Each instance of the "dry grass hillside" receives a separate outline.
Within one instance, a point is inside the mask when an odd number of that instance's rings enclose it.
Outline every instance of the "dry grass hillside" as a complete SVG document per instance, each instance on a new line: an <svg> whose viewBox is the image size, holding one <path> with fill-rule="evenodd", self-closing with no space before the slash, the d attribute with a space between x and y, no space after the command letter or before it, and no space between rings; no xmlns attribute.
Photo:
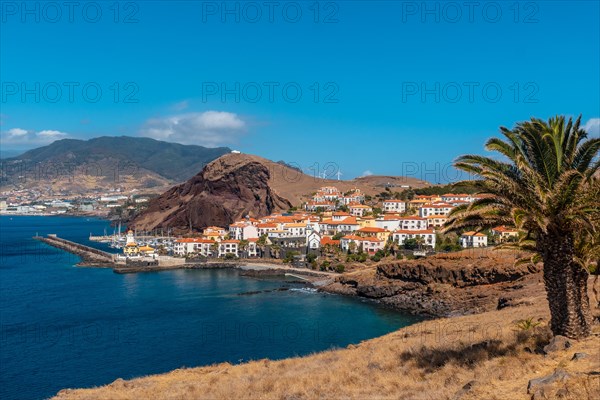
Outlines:
<svg viewBox="0 0 600 400"><path fill-rule="evenodd" d="M354 399L417 399L595 399L600 398L600 326L595 325L593 337L553 350L544 347L550 340L547 305L542 289L531 292L531 303L475 315L425 321L381 337L342 349L323 352L309 356L278 361L259 360L238 365L224 364L178 370L165 374L124 381L120 379L109 385L91 389L63 390L54 398L60 400L111 399ZM528 394L528 381L554 374L556 382L531 386ZM597 318L600 310L596 306L594 312Z"/></svg>

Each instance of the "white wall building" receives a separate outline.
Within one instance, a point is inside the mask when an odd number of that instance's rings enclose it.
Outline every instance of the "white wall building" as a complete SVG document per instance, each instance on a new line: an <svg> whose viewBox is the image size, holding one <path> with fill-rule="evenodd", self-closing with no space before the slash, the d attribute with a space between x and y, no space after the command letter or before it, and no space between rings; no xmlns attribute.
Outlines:
<svg viewBox="0 0 600 400"><path fill-rule="evenodd" d="M175 241L174 246L174 253L180 256L184 256L195 253L207 257L211 256L213 252L213 246L215 242L211 240L206 239L194 238L183 238Z"/></svg>
<svg viewBox="0 0 600 400"><path fill-rule="evenodd" d="M461 245L463 248L474 247L487 247L487 236L481 232L477 233L473 231L469 231L471 232L466 232L461 235L460 240Z"/></svg>
<svg viewBox="0 0 600 400"><path fill-rule="evenodd" d="M448 215L453 208L451 204L441 203L435 204L425 205L419 208L419 217L426 218L431 215Z"/></svg>
<svg viewBox="0 0 600 400"><path fill-rule="evenodd" d="M400 245L404 245L406 239L415 239L420 236L423 240L423 246L429 246L435 248L436 243L436 239L435 232L429 229L423 230L401 230L403 229L394 231L392 235L393 241Z"/></svg>
<svg viewBox="0 0 600 400"><path fill-rule="evenodd" d="M236 257L239 256L239 240L225 240L219 243L218 254L219 257L222 257L228 254L232 254L236 256Z"/></svg>
<svg viewBox="0 0 600 400"><path fill-rule="evenodd" d="M406 202L402 200L384 200L382 208L384 212L390 212L401 213L406 211Z"/></svg>

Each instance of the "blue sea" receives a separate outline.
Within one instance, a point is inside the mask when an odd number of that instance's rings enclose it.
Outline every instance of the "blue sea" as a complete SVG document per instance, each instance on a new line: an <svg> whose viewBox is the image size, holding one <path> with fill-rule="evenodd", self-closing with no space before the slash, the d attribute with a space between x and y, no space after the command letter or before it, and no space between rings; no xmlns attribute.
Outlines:
<svg viewBox="0 0 600 400"><path fill-rule="evenodd" d="M107 250L107 245L88 241L89 233L100 234L114 231L106 220L71 217L51 217L1 216L0 221L0 399L41 399L54 396L60 389L99 386L115 380L165 372L182 367L192 367L227 361L234 363L263 358L279 359L347 345L382 335L417 321L416 317L401 314L367 301L314 292L299 283L276 279L241 277L236 270L182 270L120 275L109 269L74 267L79 258L34 240L31 236L55 233L62 237Z"/></svg>

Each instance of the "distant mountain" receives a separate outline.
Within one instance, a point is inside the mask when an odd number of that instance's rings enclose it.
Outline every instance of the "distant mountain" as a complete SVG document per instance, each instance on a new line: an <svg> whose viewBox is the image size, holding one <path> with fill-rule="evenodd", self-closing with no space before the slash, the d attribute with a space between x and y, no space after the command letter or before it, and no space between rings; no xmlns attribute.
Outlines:
<svg viewBox="0 0 600 400"><path fill-rule="evenodd" d="M118 137L100 137L87 140L65 139L56 141L46 146L30 150L16 157L2 159L2 186L10 184L28 187L52 183L61 184L68 190L73 183L84 189L88 185L116 184L127 181L129 186L161 186L185 181L194 175L207 164L222 155L231 151L227 147L211 148L194 145L185 145L144 138L122 136Z"/></svg>

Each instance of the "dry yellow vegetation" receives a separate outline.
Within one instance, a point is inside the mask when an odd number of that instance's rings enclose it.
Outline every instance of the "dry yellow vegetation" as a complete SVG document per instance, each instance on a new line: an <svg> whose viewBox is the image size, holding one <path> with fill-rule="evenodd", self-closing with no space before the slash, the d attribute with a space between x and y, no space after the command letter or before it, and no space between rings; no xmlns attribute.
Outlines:
<svg viewBox="0 0 600 400"><path fill-rule="evenodd" d="M118 380L109 385L91 389L63 390L54 398L59 400L107 399L390 399L531 399L532 395L527 393L528 380L552 374L557 369L565 369L571 377L545 393L545 398L578 399L600 399L600 326L594 325L594 335L582 341L572 342L571 347L544 355L540 350L550 339L549 329L545 324L549 317L543 291L538 291L533 305L525 305L473 315L424 321L381 337L342 349L323 352L308 356L275 361L261 360L235 365L226 363L203 367L176 370L166 374L144 377L128 381ZM587 357L576 360L572 359L575 353L586 353ZM518 321L529 320L530 324L522 322L519 328ZM595 306L596 317L600 310Z"/></svg>

